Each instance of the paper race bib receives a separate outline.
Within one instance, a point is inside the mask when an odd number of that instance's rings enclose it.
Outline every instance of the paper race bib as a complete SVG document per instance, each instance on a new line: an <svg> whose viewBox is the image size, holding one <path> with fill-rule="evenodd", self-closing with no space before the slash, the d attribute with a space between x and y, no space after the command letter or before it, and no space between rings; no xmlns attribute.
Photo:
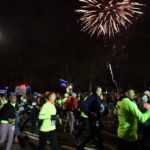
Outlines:
<svg viewBox="0 0 150 150"><path fill-rule="evenodd" d="M56 124L56 120L51 120L50 126L55 126Z"/></svg>
<svg viewBox="0 0 150 150"><path fill-rule="evenodd" d="M20 111L23 111L24 109L24 107L20 107Z"/></svg>
<svg viewBox="0 0 150 150"><path fill-rule="evenodd" d="M33 101L32 106L35 106L36 104L36 102L34 102Z"/></svg>
<svg viewBox="0 0 150 150"><path fill-rule="evenodd" d="M15 126L12 126L12 131L15 131Z"/></svg>

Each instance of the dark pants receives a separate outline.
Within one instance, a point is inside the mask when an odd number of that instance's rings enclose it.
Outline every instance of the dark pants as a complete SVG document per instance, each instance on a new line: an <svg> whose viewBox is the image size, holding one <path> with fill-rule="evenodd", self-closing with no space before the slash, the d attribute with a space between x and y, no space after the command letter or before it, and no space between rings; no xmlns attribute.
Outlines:
<svg viewBox="0 0 150 150"><path fill-rule="evenodd" d="M57 137L56 130L48 132L41 132L40 130L39 137L39 143L38 150L44 150L47 140L49 140L51 145L51 150L58 150L57 145Z"/></svg>
<svg viewBox="0 0 150 150"><path fill-rule="evenodd" d="M89 129L89 123L88 118L82 117L81 116L81 120L82 124L80 129L75 136L75 138L79 138L82 134L84 131Z"/></svg>
<svg viewBox="0 0 150 150"><path fill-rule="evenodd" d="M129 141L124 140L120 138L118 138L118 149L116 150L140 150L139 144L138 141L131 142Z"/></svg>
<svg viewBox="0 0 150 150"><path fill-rule="evenodd" d="M100 121L96 120L98 121L93 121L89 120L89 127L90 127L88 136L87 136L81 145L77 148L78 150L83 149L84 149L85 145L89 142L94 139L96 139L96 148L99 150L103 150L102 136L101 132L102 130L102 126L100 125Z"/></svg>
<svg viewBox="0 0 150 150"><path fill-rule="evenodd" d="M143 150L147 150L150 149L150 143L149 145L150 137L150 122L147 122L147 123L143 125L142 132L143 130L142 135L141 143L141 147Z"/></svg>
<svg viewBox="0 0 150 150"><path fill-rule="evenodd" d="M21 129L23 132L26 125L26 123L27 125L30 120L31 122L30 130L33 134L35 132L36 128L37 114L30 112L28 113L28 117L21 127Z"/></svg>

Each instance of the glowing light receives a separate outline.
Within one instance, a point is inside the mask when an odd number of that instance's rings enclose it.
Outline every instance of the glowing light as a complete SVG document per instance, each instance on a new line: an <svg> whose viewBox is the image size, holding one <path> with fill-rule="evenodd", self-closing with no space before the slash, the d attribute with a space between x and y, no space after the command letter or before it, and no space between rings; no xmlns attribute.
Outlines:
<svg viewBox="0 0 150 150"><path fill-rule="evenodd" d="M78 0L83 3L83 4L80 9L76 10L76 12L82 14L80 19L82 27L81 31L85 32L86 30L92 37L95 33L98 37L102 35L109 37L109 38L116 35L117 33L121 32L122 29L127 29L139 16L143 14L142 9L142 8L144 5L137 2L133 2L132 0Z"/></svg>
<svg viewBox="0 0 150 150"><path fill-rule="evenodd" d="M22 88L25 89L26 87L27 86L23 84L19 86Z"/></svg>

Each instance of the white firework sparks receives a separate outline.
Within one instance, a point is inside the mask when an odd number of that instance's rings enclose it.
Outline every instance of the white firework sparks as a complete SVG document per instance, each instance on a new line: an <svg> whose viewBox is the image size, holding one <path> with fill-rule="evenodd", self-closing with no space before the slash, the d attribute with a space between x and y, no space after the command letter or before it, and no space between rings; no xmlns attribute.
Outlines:
<svg viewBox="0 0 150 150"><path fill-rule="evenodd" d="M143 14L142 9L142 8L144 5L137 2L133 2L130 0L78 0L83 3L83 4L80 9L79 9L75 11L82 14L82 15L80 19L82 26L82 31L88 31L91 35L92 37L95 33L98 37L101 35L111 37L120 32L122 28L126 28L133 23L134 19L135 19L141 15Z"/></svg>

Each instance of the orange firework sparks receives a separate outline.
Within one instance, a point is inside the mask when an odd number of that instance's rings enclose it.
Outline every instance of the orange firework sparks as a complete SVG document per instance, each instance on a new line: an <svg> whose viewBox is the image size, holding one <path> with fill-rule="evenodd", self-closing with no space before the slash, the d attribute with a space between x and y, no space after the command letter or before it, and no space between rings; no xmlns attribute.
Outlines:
<svg viewBox="0 0 150 150"><path fill-rule="evenodd" d="M138 17L143 14L142 9L142 8L144 5L137 2L133 2L130 0L78 0L83 3L83 4L80 9L79 9L75 11L82 14L82 15L80 19L82 26L82 31L88 31L91 36L93 36L95 33L98 37L101 35L107 36L110 38L120 32L122 28L126 29L128 26L132 24L134 20Z"/></svg>

